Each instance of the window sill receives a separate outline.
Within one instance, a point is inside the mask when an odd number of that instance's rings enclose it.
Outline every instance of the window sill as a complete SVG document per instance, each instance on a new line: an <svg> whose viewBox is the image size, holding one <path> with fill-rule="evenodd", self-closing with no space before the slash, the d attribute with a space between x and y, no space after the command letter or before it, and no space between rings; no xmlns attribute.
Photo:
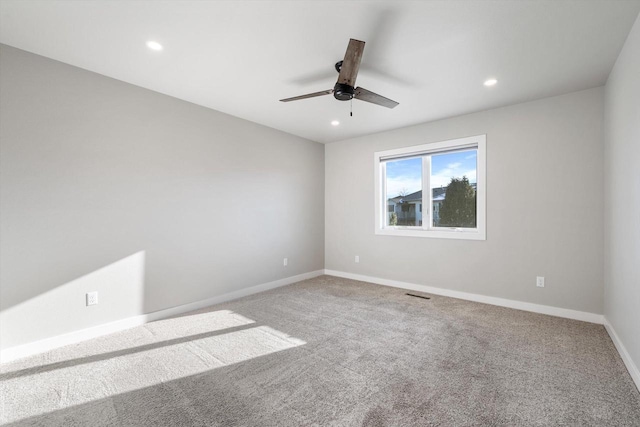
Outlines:
<svg viewBox="0 0 640 427"><path fill-rule="evenodd" d="M471 240L486 240L486 233L482 231L476 230L455 229L449 230L425 230L420 228L401 227L397 228L387 228L381 229L377 228L374 233L377 235L399 236L410 237L437 238Z"/></svg>

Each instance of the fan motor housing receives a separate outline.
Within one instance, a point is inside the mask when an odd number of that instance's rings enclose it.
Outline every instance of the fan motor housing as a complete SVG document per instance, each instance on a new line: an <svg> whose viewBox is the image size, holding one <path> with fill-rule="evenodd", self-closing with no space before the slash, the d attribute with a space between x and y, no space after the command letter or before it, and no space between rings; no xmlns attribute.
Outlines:
<svg viewBox="0 0 640 427"><path fill-rule="evenodd" d="M353 86L341 83L337 83L334 87L334 92L333 94L336 100L347 101L352 99L354 95L355 90Z"/></svg>

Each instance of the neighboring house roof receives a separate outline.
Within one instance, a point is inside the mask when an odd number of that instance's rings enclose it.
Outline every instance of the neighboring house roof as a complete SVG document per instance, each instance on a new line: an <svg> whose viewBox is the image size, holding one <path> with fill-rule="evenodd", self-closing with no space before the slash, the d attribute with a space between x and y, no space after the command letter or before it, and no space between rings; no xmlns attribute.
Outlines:
<svg viewBox="0 0 640 427"><path fill-rule="evenodd" d="M403 196L398 196L388 200L395 203L422 201L422 190L416 192ZM446 188L433 188L433 199L435 200L438 196L442 195L443 198Z"/></svg>
<svg viewBox="0 0 640 427"><path fill-rule="evenodd" d="M446 187L438 187L440 188L436 188L432 189L433 193L433 199L444 199L444 198L446 191Z"/></svg>
<svg viewBox="0 0 640 427"><path fill-rule="evenodd" d="M402 200L405 202L418 201L422 200L422 191L418 191L404 196L403 195Z"/></svg>
<svg viewBox="0 0 640 427"><path fill-rule="evenodd" d="M403 196L398 196L393 198L387 199L391 202L396 203L422 201L422 190ZM444 200L446 193L446 187L441 187L437 188L432 188L432 197L433 201L440 201ZM471 186L476 190L476 183L471 183Z"/></svg>

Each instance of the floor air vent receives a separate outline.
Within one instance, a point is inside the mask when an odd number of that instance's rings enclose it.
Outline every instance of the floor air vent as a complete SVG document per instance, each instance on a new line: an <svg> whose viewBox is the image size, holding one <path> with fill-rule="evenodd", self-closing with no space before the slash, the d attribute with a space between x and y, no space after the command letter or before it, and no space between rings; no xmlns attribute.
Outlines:
<svg viewBox="0 0 640 427"><path fill-rule="evenodd" d="M409 293L404 294L406 295L429 300L431 298L429 297L423 296Z"/></svg>

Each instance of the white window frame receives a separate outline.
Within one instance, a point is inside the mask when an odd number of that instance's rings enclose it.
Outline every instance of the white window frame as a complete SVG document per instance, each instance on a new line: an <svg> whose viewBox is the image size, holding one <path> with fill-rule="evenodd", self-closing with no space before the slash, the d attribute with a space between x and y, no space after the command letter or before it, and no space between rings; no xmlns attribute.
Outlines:
<svg viewBox="0 0 640 427"><path fill-rule="evenodd" d="M486 240L486 135L474 136L383 151L374 152L375 200L375 234L380 235L477 240ZM431 173L431 155L467 149L477 149L476 168L476 228L462 228L432 227L433 197L429 182ZM387 226L387 210L388 198L386 192L386 161L396 158L405 158L408 157L422 157L422 189L423 199L422 226Z"/></svg>

